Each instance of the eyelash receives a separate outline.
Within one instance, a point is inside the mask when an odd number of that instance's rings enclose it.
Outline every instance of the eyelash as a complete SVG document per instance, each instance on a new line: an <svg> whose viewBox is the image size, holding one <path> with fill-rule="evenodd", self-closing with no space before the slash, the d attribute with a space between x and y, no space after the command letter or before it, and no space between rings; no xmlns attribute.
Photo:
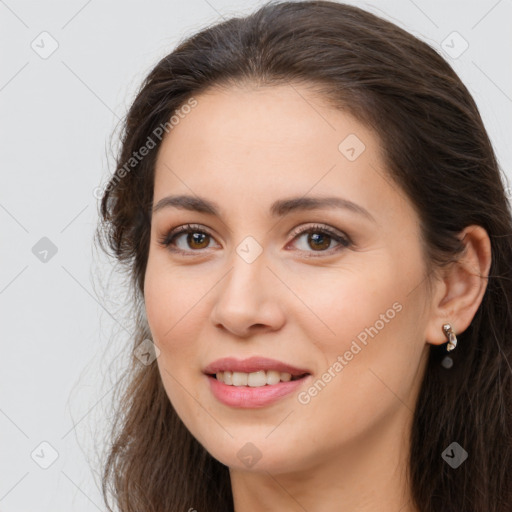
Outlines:
<svg viewBox="0 0 512 512"><path fill-rule="evenodd" d="M205 234L213 238L209 232L201 228L201 226L193 224L187 224L172 230L161 238L159 241L160 244L172 252L188 256L196 256L189 253L192 252L204 252L200 250L185 251L171 246L176 238L181 234L198 233ZM347 235L341 234L326 226L316 224L307 228L296 228L292 234L294 240L301 235L313 233L319 233L327 235L340 244L343 249L349 247L353 244ZM311 252L325 253L330 254L332 249L317 251L304 251ZM320 256L308 256L311 257L322 257ZM338 248L335 252L342 249Z"/></svg>

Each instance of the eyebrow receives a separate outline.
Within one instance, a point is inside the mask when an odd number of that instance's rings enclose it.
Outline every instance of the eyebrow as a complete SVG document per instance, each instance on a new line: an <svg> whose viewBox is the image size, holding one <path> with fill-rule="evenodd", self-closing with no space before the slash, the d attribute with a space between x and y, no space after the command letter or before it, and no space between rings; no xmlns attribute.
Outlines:
<svg viewBox="0 0 512 512"><path fill-rule="evenodd" d="M361 215L375 222L374 217L363 207L349 200L339 197L334 196L322 197L306 197L304 196L278 200L273 203L270 208L270 212L273 217L281 217L296 211L309 210L325 208L339 208L351 211ZM198 212L216 216L220 216L220 207L214 202L198 196L180 195L174 195L162 198L153 208L153 213L169 207Z"/></svg>

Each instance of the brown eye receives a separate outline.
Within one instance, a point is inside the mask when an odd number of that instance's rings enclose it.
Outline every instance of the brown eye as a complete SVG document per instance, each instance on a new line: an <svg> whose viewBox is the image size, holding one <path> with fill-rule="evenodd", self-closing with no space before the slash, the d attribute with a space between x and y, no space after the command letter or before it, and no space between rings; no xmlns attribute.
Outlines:
<svg viewBox="0 0 512 512"><path fill-rule="evenodd" d="M189 225L185 225L177 228L168 233L164 238L160 240L160 244L172 251L185 254L185 253L198 252L209 247L212 236L199 226ZM180 246L179 244L180 240L184 240L184 243Z"/></svg>
<svg viewBox="0 0 512 512"><path fill-rule="evenodd" d="M188 233L186 239L187 244L192 248L202 249L208 246L209 235L205 233L201 232L196 232L192 233ZM208 241L205 246L205 240ZM194 245L197 244L197 246Z"/></svg>
<svg viewBox="0 0 512 512"><path fill-rule="evenodd" d="M309 244L314 244L310 246L321 250L328 249L330 245L331 240L330 236L323 233L309 233L307 240Z"/></svg>
<svg viewBox="0 0 512 512"><path fill-rule="evenodd" d="M307 235L306 241L300 249L301 251L308 252L316 252L323 253L330 252L332 242L334 241L339 245L332 250L337 251L350 246L351 242L349 238L341 233L336 232L325 226L316 225L308 228L295 230L294 234L296 239L300 240L305 235Z"/></svg>
<svg viewBox="0 0 512 512"><path fill-rule="evenodd" d="M210 242L214 240L212 235L197 225L192 225L188 224L179 227L171 231L159 241L161 245L176 253L193 256L202 252L210 247ZM353 244L349 237L326 226L315 225L305 229L298 229L294 231L295 239L299 240L307 234L307 238L303 247L299 247L300 251L308 253L320 253L319 256L326 253L336 252ZM337 247L332 248L333 242L337 243ZM185 240L180 244L180 240Z"/></svg>

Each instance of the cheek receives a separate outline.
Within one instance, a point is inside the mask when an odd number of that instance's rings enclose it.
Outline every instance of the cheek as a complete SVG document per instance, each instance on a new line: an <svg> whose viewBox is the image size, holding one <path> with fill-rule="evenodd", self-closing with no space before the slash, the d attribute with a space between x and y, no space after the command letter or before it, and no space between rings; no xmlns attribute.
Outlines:
<svg viewBox="0 0 512 512"><path fill-rule="evenodd" d="M333 333L324 340L330 340L327 349L336 349L337 353L351 349L355 340L362 347L368 349L372 340L382 340L378 343L373 343L375 351L398 349L421 315L421 291L419 287L416 293L410 293L422 281L424 273L422 259L417 244L401 247L397 244L393 249L387 248L364 254L358 254L348 270L331 274L331 279L324 283L324 288L328 290L324 297L316 290L315 295L318 302L318 310ZM408 258L404 259L402 254L408 254Z"/></svg>
<svg viewBox="0 0 512 512"><path fill-rule="evenodd" d="M170 266L164 255L158 254L148 260L144 289L146 316L153 340L160 350L160 355L157 360L161 374L171 400L180 393L180 383L186 384L189 391L191 391L190 382L201 377L199 355L201 351L200 341L205 337L200 334L208 320L204 306L205 296L213 284L204 276L191 276L195 273L192 267L182 269Z"/></svg>
<svg viewBox="0 0 512 512"><path fill-rule="evenodd" d="M307 337L316 347L316 352L323 364L318 366L315 382L297 402L310 408L311 417L330 415L337 424L346 422L348 417L360 425L369 424L376 420L369 413L383 413L388 407L401 404L396 395L406 400L414 385L424 343L422 337L422 292L411 293L411 282L420 282L422 274L421 259L406 263L398 259L381 260L381 265L367 265L360 271L336 272L324 280L315 279L316 287L302 288L301 293L311 290L307 296L318 318L311 314L306 315L301 322L302 330L308 333ZM338 403L339 407L329 410L325 406L329 403ZM308 277L303 275L302 282L308 281Z"/></svg>
<svg viewBox="0 0 512 512"><path fill-rule="evenodd" d="M369 335L366 329L376 325L380 332L397 316L397 310L401 306L396 303L404 300L400 295L400 288L393 280L393 269L388 267L383 269L381 264L377 270L375 265L366 265L360 271L354 267L349 270L340 268L324 269L313 268L302 272L300 276L294 277L293 288L294 292L304 305L298 304L295 313L290 312L291 321L298 321L307 333L310 340L317 345L321 352L332 358L333 354L341 354L350 348L352 340L358 337L362 343ZM299 309L303 310L305 314L297 315Z"/></svg>
<svg viewBox="0 0 512 512"><path fill-rule="evenodd" d="M314 422L303 422L304 435L315 442L312 451L323 450L327 445L317 436L320 423L323 439L343 440L348 443L373 431L396 413L408 415L413 409L418 374L416 368L419 361L419 346L407 335L415 327L406 305L396 303L394 308L381 298L363 308L364 314L351 314L351 308L341 309L337 318L333 317L333 327L337 334L335 343L322 341L321 345L324 367L320 368L309 386L302 390L295 400L297 412L305 418L316 418ZM382 312L385 316L383 321L379 316Z"/></svg>
<svg viewBox="0 0 512 512"><path fill-rule="evenodd" d="M200 413L196 405L198 384L201 377L197 359L198 348L195 341L199 338L193 327L199 323L188 321L194 310L190 308L198 301L197 292L189 293L185 290L181 290L176 274L169 271L165 265L158 265L154 261L148 261L144 290L146 314L153 341L160 348L160 354L156 361L165 391L169 400L177 414L188 427ZM200 431L194 430L194 435L200 442L204 442Z"/></svg>
<svg viewBox="0 0 512 512"><path fill-rule="evenodd" d="M152 257L151 252L147 266L144 286L145 308L149 326L155 342L163 347L168 347L178 336L182 339L189 339L191 343L195 339L187 334L186 330L195 327L189 320L196 311L195 307L208 290L208 284L203 279L183 276L183 272L187 272L187 268L183 270L175 267L171 267L164 254L157 254Z"/></svg>
<svg viewBox="0 0 512 512"><path fill-rule="evenodd" d="M144 291L145 297L145 306L148 323L155 343L161 347L165 339L165 335L172 327L174 322L175 306L174 294L168 292L167 279L165 275L155 271L154 266L149 265L146 274Z"/></svg>

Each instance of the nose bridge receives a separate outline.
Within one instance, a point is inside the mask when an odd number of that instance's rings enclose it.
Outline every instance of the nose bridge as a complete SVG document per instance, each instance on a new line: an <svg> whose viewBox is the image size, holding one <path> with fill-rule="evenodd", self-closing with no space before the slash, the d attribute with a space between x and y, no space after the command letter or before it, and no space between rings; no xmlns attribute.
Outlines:
<svg viewBox="0 0 512 512"><path fill-rule="evenodd" d="M267 293L266 288L268 284L268 278L270 273L267 267L267 254L253 236L248 236L234 248L230 262L231 270L226 278L227 282L223 289L223 294L245 302L249 298L253 301L261 300Z"/></svg>
<svg viewBox="0 0 512 512"><path fill-rule="evenodd" d="M275 277L267 267L268 260L262 246L252 237L246 237L242 242L235 246L230 261L230 270L219 287L212 313L212 320L217 325L222 325L229 330L239 335L243 335L254 324L276 327L284 320L277 298Z"/></svg>

